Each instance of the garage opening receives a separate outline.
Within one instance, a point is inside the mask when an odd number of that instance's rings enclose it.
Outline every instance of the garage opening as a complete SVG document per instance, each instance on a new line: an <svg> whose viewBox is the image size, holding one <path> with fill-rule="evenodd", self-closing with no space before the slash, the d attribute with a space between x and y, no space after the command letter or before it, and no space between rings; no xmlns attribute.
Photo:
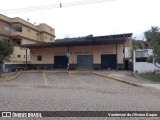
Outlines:
<svg viewBox="0 0 160 120"><path fill-rule="evenodd" d="M129 70L129 63L130 65L129 61L130 60L125 60L125 70Z"/></svg>
<svg viewBox="0 0 160 120"><path fill-rule="evenodd" d="M77 65L78 69L92 69L93 67L93 55L78 55L77 58Z"/></svg>
<svg viewBox="0 0 160 120"><path fill-rule="evenodd" d="M106 55L101 55L101 68L104 69L116 69L117 67L117 58L116 54L110 54Z"/></svg>
<svg viewBox="0 0 160 120"><path fill-rule="evenodd" d="M65 56L54 56L54 68L57 69L66 69L68 64L68 58Z"/></svg>

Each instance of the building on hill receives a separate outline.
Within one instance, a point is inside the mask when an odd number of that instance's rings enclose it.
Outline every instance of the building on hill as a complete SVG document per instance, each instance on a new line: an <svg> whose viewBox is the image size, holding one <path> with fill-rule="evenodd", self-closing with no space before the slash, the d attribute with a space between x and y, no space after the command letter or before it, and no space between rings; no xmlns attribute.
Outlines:
<svg viewBox="0 0 160 120"><path fill-rule="evenodd" d="M44 23L37 25L36 25L29 23L29 22L17 17L13 18L10 18L1 14L0 15L0 38L2 39L6 39L13 43L15 47L14 46L14 51L12 55L11 54L10 62L8 62L7 61L6 66L8 65L8 67L14 66L14 64L22 64L22 67L25 62L26 62L26 57L27 59L27 61L30 62L30 51L31 50L27 49L27 57L26 55L26 49L22 49L18 46L25 44L31 44L47 42L54 42L55 40L55 29L51 27Z"/></svg>

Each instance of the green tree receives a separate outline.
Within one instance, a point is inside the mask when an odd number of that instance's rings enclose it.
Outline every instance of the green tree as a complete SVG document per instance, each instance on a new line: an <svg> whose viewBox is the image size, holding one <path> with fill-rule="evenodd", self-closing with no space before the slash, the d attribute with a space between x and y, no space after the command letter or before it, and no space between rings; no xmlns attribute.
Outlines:
<svg viewBox="0 0 160 120"><path fill-rule="evenodd" d="M2 63L3 63L5 59L6 61L13 52L14 46L10 43L9 43L7 39L0 39L0 74L1 76L2 68Z"/></svg>
<svg viewBox="0 0 160 120"><path fill-rule="evenodd" d="M144 32L144 35L147 40L147 42L148 42L150 47L153 51L153 55L148 57L148 62L152 63L153 62L156 67L160 68L160 66L157 65L158 62L160 65L160 28L158 27L151 27L151 29L147 31Z"/></svg>

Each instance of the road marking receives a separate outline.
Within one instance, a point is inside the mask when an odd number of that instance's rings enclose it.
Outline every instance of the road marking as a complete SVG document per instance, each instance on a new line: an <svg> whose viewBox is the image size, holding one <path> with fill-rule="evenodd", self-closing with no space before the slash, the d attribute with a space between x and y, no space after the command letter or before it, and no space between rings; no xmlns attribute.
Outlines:
<svg viewBox="0 0 160 120"><path fill-rule="evenodd" d="M88 87L89 87L93 89L95 89L93 88L95 87L90 84L84 81L84 80L77 76L73 75L71 74L73 73L69 73L69 75L81 82Z"/></svg>
<svg viewBox="0 0 160 120"><path fill-rule="evenodd" d="M43 70L43 75L45 86L48 86L48 83L45 72Z"/></svg>
<svg viewBox="0 0 160 120"><path fill-rule="evenodd" d="M6 81L15 80L22 72L21 71L19 72L15 75L5 80L2 79L0 82L1 83Z"/></svg>

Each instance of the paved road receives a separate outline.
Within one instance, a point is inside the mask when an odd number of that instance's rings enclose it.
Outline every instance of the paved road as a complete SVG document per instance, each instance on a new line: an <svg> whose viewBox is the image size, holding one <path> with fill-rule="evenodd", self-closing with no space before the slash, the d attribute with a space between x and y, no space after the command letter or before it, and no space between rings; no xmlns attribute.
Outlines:
<svg viewBox="0 0 160 120"><path fill-rule="evenodd" d="M50 73L46 74L42 73L22 73L17 79L0 83L0 111L160 111L160 92L154 89L142 87L138 87L130 85L92 74L78 74L56 73ZM67 119L84 119L88 120L97 119L112 119L110 118L64 118ZM122 119L128 119L128 120L132 119L136 120L140 119L140 118L121 118ZM141 118L142 120L150 118ZM119 120L120 118L112 118ZM55 118L58 119L65 119L63 118ZM154 119L160 119L159 117Z"/></svg>

